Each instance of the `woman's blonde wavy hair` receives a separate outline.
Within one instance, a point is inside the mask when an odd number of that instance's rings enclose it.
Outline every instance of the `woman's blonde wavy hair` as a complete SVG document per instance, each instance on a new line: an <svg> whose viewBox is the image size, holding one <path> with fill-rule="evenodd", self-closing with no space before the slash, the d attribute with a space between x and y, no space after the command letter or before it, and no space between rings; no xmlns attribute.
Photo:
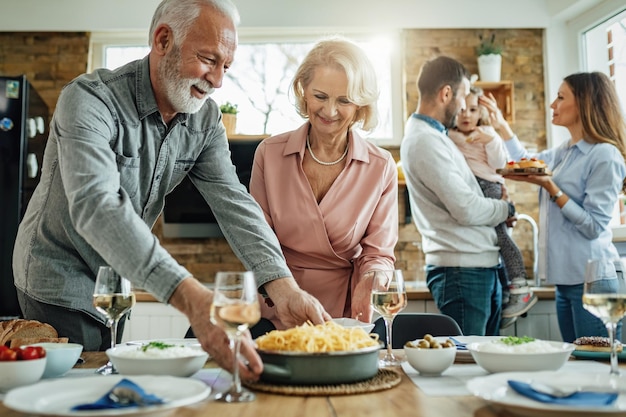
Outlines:
<svg viewBox="0 0 626 417"><path fill-rule="evenodd" d="M303 118L308 118L306 102L304 98L304 91L312 80L316 68L323 66L338 68L344 71L348 80L348 99L359 107L351 124L350 129L359 122L361 128L366 131L372 131L378 124L378 116L377 101L379 97L379 92L375 70L372 64L362 49L351 41L340 37L333 37L318 42L307 55L299 67L292 82L292 91L295 97L295 105L298 112Z"/></svg>

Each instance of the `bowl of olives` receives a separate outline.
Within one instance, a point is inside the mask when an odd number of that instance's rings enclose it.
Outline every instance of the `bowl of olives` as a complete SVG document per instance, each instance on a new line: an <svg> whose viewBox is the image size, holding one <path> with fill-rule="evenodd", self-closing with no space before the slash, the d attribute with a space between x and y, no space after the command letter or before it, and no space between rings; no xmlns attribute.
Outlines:
<svg viewBox="0 0 626 417"><path fill-rule="evenodd" d="M439 376L453 364L456 356L456 345L452 340L438 341L431 334L426 334L423 339L419 339L407 342L403 347L405 355L409 364L423 376Z"/></svg>

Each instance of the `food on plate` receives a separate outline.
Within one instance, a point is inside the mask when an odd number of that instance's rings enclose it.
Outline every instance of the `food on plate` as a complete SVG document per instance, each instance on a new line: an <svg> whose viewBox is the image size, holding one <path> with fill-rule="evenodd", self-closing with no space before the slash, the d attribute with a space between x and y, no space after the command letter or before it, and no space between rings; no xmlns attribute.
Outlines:
<svg viewBox="0 0 626 417"><path fill-rule="evenodd" d="M137 346L136 349L130 349L120 350L117 354L119 357L143 359L151 358L179 358L204 355L205 353L201 348L180 344L174 344L158 341L153 341L141 346Z"/></svg>
<svg viewBox="0 0 626 417"><path fill-rule="evenodd" d="M456 347L455 343L450 339L445 340L444 342L440 342L434 338L431 334L426 334L422 339L418 339L413 341L409 341L405 343L405 347L411 348L430 349L439 349L451 347Z"/></svg>
<svg viewBox="0 0 626 417"><path fill-rule="evenodd" d="M579 337L573 342L575 346L575 350L578 351L609 352L611 351L610 346L610 340L608 337L590 336L583 337ZM623 346L620 342L616 340L616 352L622 352Z"/></svg>
<svg viewBox="0 0 626 417"><path fill-rule="evenodd" d="M545 162L542 160L535 158L523 158L518 161L508 161L504 168L495 170L497 173L505 175L508 174L546 174L550 175L549 171Z"/></svg>
<svg viewBox="0 0 626 417"><path fill-rule="evenodd" d="M60 338L56 329L48 323L43 323L37 320L16 319L0 322L0 345L8 346L11 348L42 342L68 343L68 338Z"/></svg>
<svg viewBox="0 0 626 417"><path fill-rule="evenodd" d="M560 352L563 350L554 346L549 342L532 338L527 336L520 337L514 336L509 336L494 340L493 340L479 344L477 348L480 352L503 353L539 353Z"/></svg>
<svg viewBox="0 0 626 417"><path fill-rule="evenodd" d="M256 339L257 347L262 350L277 351L306 352L314 353L340 351L352 351L367 347L380 345L376 336L372 337L360 327L353 327L347 328L328 320L325 324L315 325L308 323L285 330L273 330Z"/></svg>
<svg viewBox="0 0 626 417"><path fill-rule="evenodd" d="M22 348L17 348L13 349L3 345L0 345L0 361L10 361L29 360L40 359L46 357L46 352L44 348L40 346L26 346Z"/></svg>
<svg viewBox="0 0 626 417"><path fill-rule="evenodd" d="M543 160L540 160L536 158L532 158L528 159L526 158L522 158L522 159L516 163L521 168L546 168L547 166Z"/></svg>

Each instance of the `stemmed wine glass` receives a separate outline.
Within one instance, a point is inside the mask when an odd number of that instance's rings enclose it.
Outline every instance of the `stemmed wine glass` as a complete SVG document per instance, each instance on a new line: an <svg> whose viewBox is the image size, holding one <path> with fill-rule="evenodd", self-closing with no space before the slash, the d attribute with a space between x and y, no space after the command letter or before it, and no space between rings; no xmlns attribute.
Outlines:
<svg viewBox="0 0 626 417"><path fill-rule="evenodd" d="M111 333L111 348L116 347L117 330L119 319L135 305L135 295L131 288L131 284L129 280L121 276L109 266L101 266L98 271L93 294L93 306L107 318L107 325L110 329ZM107 364L96 370L96 373L105 375L118 373L110 361Z"/></svg>
<svg viewBox="0 0 626 417"><path fill-rule="evenodd" d="M621 259L592 259L587 262L583 296L583 305L586 310L603 321L607 329L611 348L610 359L611 367L610 374L617 376L619 372L615 340L618 322L626 315L626 282L622 274L623 269Z"/></svg>
<svg viewBox="0 0 626 417"><path fill-rule="evenodd" d="M395 316L406 307L407 303L406 291L403 276L401 270L375 270L367 273L365 277L373 279L372 287L371 302L372 307L382 316L386 327L387 345L387 351L384 357L378 362L381 367L397 366L402 364L402 360L394 355L392 351L392 326Z"/></svg>
<svg viewBox="0 0 626 417"><path fill-rule="evenodd" d="M260 320L260 308L257 296L257 288L253 272L246 272L218 272L216 275L213 302L211 306L210 317L212 323L221 327L227 334L230 340L230 345L234 352L233 383L228 391L217 395L216 399L231 403L254 401L255 394L242 388L239 373L239 355L242 333Z"/></svg>

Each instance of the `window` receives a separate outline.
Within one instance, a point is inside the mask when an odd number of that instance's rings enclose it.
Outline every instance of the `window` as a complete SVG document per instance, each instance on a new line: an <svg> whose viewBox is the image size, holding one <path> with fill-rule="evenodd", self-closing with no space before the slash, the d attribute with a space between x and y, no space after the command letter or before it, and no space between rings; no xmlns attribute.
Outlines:
<svg viewBox="0 0 626 417"><path fill-rule="evenodd" d="M619 96L624 113L626 113L626 10L624 10L609 19L600 23L592 28L586 31L583 36L584 42L584 63L586 71L598 71L603 72L610 76L614 82Z"/></svg>
<svg viewBox="0 0 626 417"><path fill-rule="evenodd" d="M606 73L614 81L618 95L620 99L623 112L626 113L626 10L624 10L586 31L583 35L584 63L586 71L598 71ZM626 223L624 198L621 194L612 216L611 227Z"/></svg>
<svg viewBox="0 0 626 417"><path fill-rule="evenodd" d="M270 35L240 31L240 39L235 62L224 79L222 88L216 90L212 97L219 105L228 102L238 105L237 134L275 134L294 129L302 124L303 120L296 112L289 89L292 78L299 64L317 39L324 37L322 33L306 34L301 33ZM401 89L399 52L393 47L399 45L398 36L391 34L376 35L353 33L343 35L357 43L365 50L376 69L381 93L379 101L379 124L376 130L363 135L378 145L398 145L402 134ZM143 57L148 53L147 41L142 42L140 36L120 35L112 37L110 33L96 34L92 38L92 68L102 67L115 68L129 61Z"/></svg>

